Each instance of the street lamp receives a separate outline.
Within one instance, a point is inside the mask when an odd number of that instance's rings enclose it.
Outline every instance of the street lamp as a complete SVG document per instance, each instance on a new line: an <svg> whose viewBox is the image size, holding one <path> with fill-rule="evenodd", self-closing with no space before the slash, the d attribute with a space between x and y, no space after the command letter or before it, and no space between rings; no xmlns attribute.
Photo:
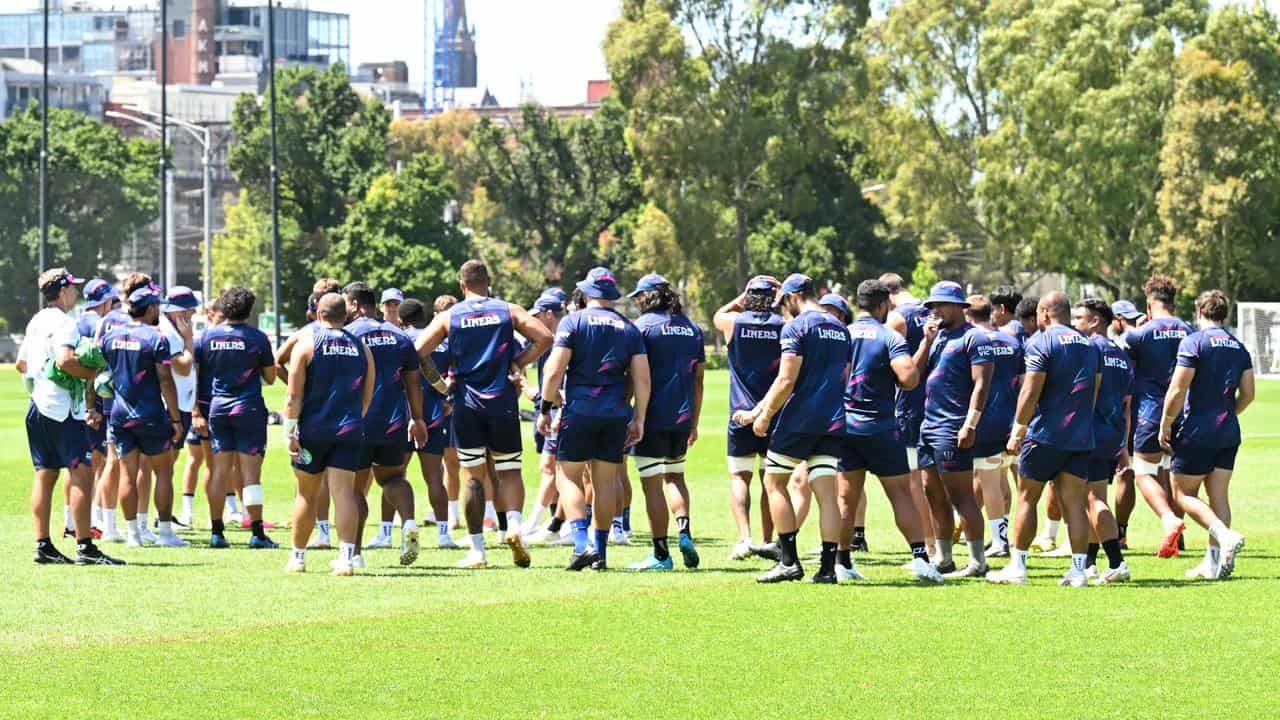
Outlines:
<svg viewBox="0 0 1280 720"><path fill-rule="evenodd" d="M166 254L172 256L173 252L172 224L167 222L166 213L171 210L172 204L169 200L173 192L173 187L167 171L164 176L165 183L162 194L162 212L160 217L161 239L161 250L162 256ZM129 121L157 132L163 136L167 129L163 126L129 114L113 111L105 111L104 116L111 118ZM175 272L173 262L165 263L162 257L159 269L162 281L166 287L172 287L174 279L171 274Z"/></svg>
<svg viewBox="0 0 1280 720"><path fill-rule="evenodd" d="M282 343L280 300L280 271L279 267L280 245L279 220L279 182L276 133L275 38L274 8L276 0L267 0L267 19L270 105L270 148L271 154L270 175L272 218L272 297L275 346L280 347Z"/></svg>

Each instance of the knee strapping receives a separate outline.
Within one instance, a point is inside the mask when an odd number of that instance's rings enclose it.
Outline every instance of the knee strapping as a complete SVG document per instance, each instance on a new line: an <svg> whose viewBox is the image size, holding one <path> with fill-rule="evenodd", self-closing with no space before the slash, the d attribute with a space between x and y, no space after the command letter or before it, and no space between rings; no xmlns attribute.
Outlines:
<svg viewBox="0 0 1280 720"><path fill-rule="evenodd" d="M499 472L520 470L522 466L522 453L519 451L508 453L494 453L493 456L495 470Z"/></svg>

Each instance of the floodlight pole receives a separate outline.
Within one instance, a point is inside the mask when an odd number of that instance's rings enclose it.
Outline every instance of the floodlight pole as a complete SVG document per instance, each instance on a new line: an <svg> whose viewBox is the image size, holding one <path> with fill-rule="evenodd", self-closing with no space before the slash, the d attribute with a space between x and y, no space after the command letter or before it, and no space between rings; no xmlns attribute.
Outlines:
<svg viewBox="0 0 1280 720"><path fill-rule="evenodd" d="M168 256L170 250L168 212L168 162L167 158L168 140L167 99L168 21L168 0L160 0L161 50L159 73L161 106L160 113L160 169L161 173L160 194L160 252L159 275L162 282L169 282L168 266L174 260Z"/></svg>
<svg viewBox="0 0 1280 720"><path fill-rule="evenodd" d="M280 266L279 199L279 181L276 130L275 41L275 31L274 14L275 0L268 0L267 6L269 81L270 145L271 152L270 179L272 222L272 297L275 346L279 347L282 343L280 299Z"/></svg>
<svg viewBox="0 0 1280 720"><path fill-rule="evenodd" d="M50 0L44 0L42 8L43 20L43 48L41 110L41 125L40 168L39 206L40 222L40 239L38 247L38 259L37 272L45 271L48 237L48 202L47 198L48 184L48 122L49 88L48 70L49 58L49 24ZM36 303L38 309L42 301L37 293Z"/></svg>

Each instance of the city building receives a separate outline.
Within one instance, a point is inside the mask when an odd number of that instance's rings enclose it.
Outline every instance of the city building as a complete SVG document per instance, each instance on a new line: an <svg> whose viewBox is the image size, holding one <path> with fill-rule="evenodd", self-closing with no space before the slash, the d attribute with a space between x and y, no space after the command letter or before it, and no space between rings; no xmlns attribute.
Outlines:
<svg viewBox="0 0 1280 720"><path fill-rule="evenodd" d="M42 92L43 67L37 60L0 58L0 121L24 109L33 102L38 102ZM55 74L49 75L50 106L74 110L101 117L107 90L99 80L89 75L65 73Z"/></svg>

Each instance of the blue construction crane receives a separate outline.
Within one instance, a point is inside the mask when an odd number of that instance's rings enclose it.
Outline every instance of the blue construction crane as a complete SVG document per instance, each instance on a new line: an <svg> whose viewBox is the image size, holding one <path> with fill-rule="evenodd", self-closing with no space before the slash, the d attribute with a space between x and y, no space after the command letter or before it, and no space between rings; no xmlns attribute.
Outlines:
<svg viewBox="0 0 1280 720"><path fill-rule="evenodd" d="M476 59L474 33L467 20L465 0L424 0L424 72L422 97L424 114L438 113L455 106L457 87L476 87Z"/></svg>

